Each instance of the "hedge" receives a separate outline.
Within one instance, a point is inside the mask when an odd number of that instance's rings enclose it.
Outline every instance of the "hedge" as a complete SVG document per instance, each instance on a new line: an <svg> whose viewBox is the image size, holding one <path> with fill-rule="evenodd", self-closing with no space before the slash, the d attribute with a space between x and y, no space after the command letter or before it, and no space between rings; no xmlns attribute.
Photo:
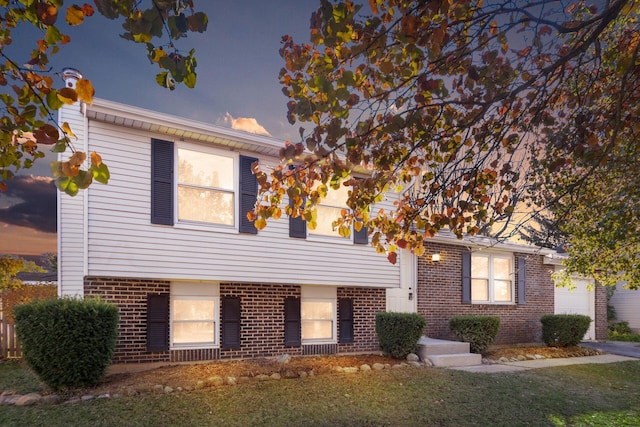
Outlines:
<svg viewBox="0 0 640 427"><path fill-rule="evenodd" d="M592 320L589 316L574 314L555 314L542 316L541 320L542 326L542 340L547 346L558 347L574 346L579 344L582 340L588 329Z"/></svg>
<svg viewBox="0 0 640 427"><path fill-rule="evenodd" d="M470 344L471 353L482 353L495 339L499 330L500 318L496 316L465 315L467 316L455 316L450 319L449 326L450 330L461 340Z"/></svg>
<svg viewBox="0 0 640 427"><path fill-rule="evenodd" d="M53 300L40 300L15 307L14 312L17 333L23 348L23 356L26 362L42 381L55 390L65 388L86 387L96 385L112 359L117 335L118 311L117 306L94 299L81 299L64 298Z"/></svg>
<svg viewBox="0 0 640 427"><path fill-rule="evenodd" d="M376 314L376 321L375 326L380 348L384 353L399 359L405 358L408 354L414 352L426 326L426 321L424 317L415 313L381 312Z"/></svg>

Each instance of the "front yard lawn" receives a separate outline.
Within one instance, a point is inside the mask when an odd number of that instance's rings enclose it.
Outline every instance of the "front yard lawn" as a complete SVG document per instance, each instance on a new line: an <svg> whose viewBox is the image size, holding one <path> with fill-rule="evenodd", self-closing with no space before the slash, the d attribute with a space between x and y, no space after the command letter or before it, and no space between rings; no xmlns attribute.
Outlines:
<svg viewBox="0 0 640 427"><path fill-rule="evenodd" d="M607 426L640 425L640 361L592 365L577 365L504 374L477 374L437 368L406 368L348 374L329 373L309 378L248 383L235 386L222 386L187 392L161 393L92 400L74 404L26 407L4 406L0 408L0 426L207 426L211 425L244 426L262 425L267 426L301 425L310 426ZM27 378L20 372L25 370L19 364L0 364L0 385L9 374L13 378Z"/></svg>

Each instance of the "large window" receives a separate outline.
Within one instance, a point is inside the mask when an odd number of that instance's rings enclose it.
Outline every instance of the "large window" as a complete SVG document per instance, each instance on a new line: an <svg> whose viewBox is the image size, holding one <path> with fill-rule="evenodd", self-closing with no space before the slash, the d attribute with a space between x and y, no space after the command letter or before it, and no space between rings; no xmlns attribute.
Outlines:
<svg viewBox="0 0 640 427"><path fill-rule="evenodd" d="M478 253L471 256L471 296L473 302L500 303L509 303L513 302L513 258L507 255L489 254Z"/></svg>
<svg viewBox="0 0 640 427"><path fill-rule="evenodd" d="M180 147L178 151L177 197L178 203L178 221L188 221L214 224L233 227L236 223L236 169L235 164L237 159L232 153L208 151L199 151Z"/></svg>
<svg viewBox="0 0 640 427"><path fill-rule="evenodd" d="M304 286L301 290L302 295L301 304L301 331L303 343L326 342L336 342L336 288L324 286Z"/></svg>
<svg viewBox="0 0 640 427"><path fill-rule="evenodd" d="M205 348L212 347L218 343L217 334L217 320L219 316L219 285L210 283L173 283L171 290L171 348Z"/></svg>
<svg viewBox="0 0 640 427"><path fill-rule="evenodd" d="M334 229L332 223L340 217L342 209L347 209L346 202L348 195L349 187L342 186L337 190L329 188L326 198L322 199L321 203L317 207L317 225L314 230L310 230L310 234L315 235L334 237L340 237L338 229Z"/></svg>

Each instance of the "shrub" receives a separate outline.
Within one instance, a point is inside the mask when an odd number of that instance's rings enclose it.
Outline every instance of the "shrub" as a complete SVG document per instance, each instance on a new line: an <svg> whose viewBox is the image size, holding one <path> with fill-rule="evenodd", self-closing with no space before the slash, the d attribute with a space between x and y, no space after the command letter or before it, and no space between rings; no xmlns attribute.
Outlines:
<svg viewBox="0 0 640 427"><path fill-rule="evenodd" d="M380 348L383 352L395 358L400 359L405 357L416 350L417 343L421 336L426 325L426 321L424 317L415 313L380 312L376 314L376 322L375 326Z"/></svg>
<svg viewBox="0 0 640 427"><path fill-rule="evenodd" d="M608 331L610 332L614 332L618 334L631 334L632 332L631 328L629 326L628 322L624 321L618 321L620 322L615 322L609 323L608 327Z"/></svg>
<svg viewBox="0 0 640 427"><path fill-rule="evenodd" d="M541 317L542 329L542 340L548 346L560 347L575 346L581 342L589 327L592 319L588 316L575 314L557 314L555 315L545 315Z"/></svg>
<svg viewBox="0 0 640 427"><path fill-rule="evenodd" d="M497 335L500 323L500 317L494 316L464 315L466 316L455 316L450 319L449 326L450 330L461 340L470 344L471 353L482 353L495 339Z"/></svg>
<svg viewBox="0 0 640 427"><path fill-rule="evenodd" d="M40 378L44 382L53 389L93 386L99 381L110 361L114 351L117 334L118 311L115 305L92 299L85 300L66 298L53 300L41 300L18 306L14 310L17 333L23 348L23 356L26 362Z"/></svg>

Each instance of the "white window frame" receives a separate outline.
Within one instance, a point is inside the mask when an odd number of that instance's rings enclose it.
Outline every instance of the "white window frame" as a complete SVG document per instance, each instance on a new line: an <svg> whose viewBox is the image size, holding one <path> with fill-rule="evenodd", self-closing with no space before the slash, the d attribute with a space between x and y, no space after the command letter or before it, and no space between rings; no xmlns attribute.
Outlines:
<svg viewBox="0 0 640 427"><path fill-rule="evenodd" d="M229 151L186 142L179 142L175 145L174 160L175 158L174 179L174 217L177 219L175 225L179 228L184 228L208 230L215 229L216 231L231 232L238 232L239 224L239 154L236 152ZM232 225L214 223L199 221L180 219L179 214L179 188L182 184L179 181L179 151L180 149L231 158L233 161L233 192L226 189L220 189L213 187L205 187L229 193L233 193L234 205L233 210L234 220ZM198 188L196 185L192 187Z"/></svg>
<svg viewBox="0 0 640 427"><path fill-rule="evenodd" d="M202 349L219 348L220 313L220 302L219 283L187 282L171 282L170 309L170 349ZM192 320L175 320L173 304L174 300L201 300L212 301L214 309L213 319L201 320L196 319ZM174 343L174 332L176 323L200 323L202 322L212 322L214 332L213 341L207 342L183 343Z"/></svg>
<svg viewBox="0 0 640 427"><path fill-rule="evenodd" d="M301 289L301 334L303 330L302 325L306 320L302 317L302 305L306 302L320 302L331 303L332 311L331 326L332 336L329 338L325 338L315 339L305 338L301 335L302 340L302 344L332 344L337 343L337 292L335 287L327 286L303 286ZM314 319L306 319L309 321L313 321ZM325 320L323 319L316 319L314 320Z"/></svg>
<svg viewBox="0 0 640 427"><path fill-rule="evenodd" d="M307 227L307 239L311 240L337 242L349 244L353 243L353 229L352 229L349 237L341 237L336 230L334 234L325 234L316 232L316 230L312 230ZM343 204L339 205L326 203L326 199L321 199L315 208L319 219L320 215L320 208L324 207L329 208L333 208L350 210L346 203L346 198ZM327 185L328 189L328 192L335 191L329 185ZM341 188L345 188L348 192L351 189L341 184ZM338 219L337 218L332 218L332 222Z"/></svg>
<svg viewBox="0 0 640 427"><path fill-rule="evenodd" d="M471 253L471 272L473 272L473 268L474 258L486 258L488 262L488 273L487 277L471 276L471 294L473 297L473 283L474 279L487 280L488 284L488 300L478 300L472 299L472 304L485 304L506 305L515 304L515 278L514 258L512 254L496 253ZM505 280L503 279L496 279L494 276L494 259L504 259L509 261L510 270L509 275L510 289L511 299L508 301L495 301L495 280Z"/></svg>

